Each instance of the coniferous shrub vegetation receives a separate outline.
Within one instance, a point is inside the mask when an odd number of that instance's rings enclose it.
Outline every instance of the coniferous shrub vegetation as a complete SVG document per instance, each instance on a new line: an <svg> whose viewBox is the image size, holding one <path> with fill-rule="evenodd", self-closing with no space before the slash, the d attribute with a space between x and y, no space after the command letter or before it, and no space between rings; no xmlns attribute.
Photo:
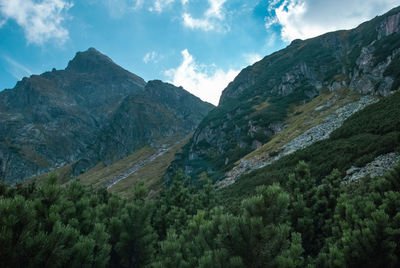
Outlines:
<svg viewBox="0 0 400 268"><path fill-rule="evenodd" d="M346 184L341 181L346 170L355 162L362 166L378 155L399 150L400 140L400 116L398 106L400 94L396 93L353 115L325 141L321 141L241 178L233 186L217 191L205 176L195 184L180 171L167 187L163 188L156 199L147 199L148 190L141 183L134 186L132 200L123 199L102 189L97 190L82 186L77 180L63 186L57 185L57 175L51 174L45 184L29 184L10 186L0 183L0 267L244 267L400 267L400 163L382 177L366 178Z"/></svg>
<svg viewBox="0 0 400 268"><path fill-rule="evenodd" d="M56 184L56 177L51 175L47 183L40 185L36 184L11 186L0 184L0 267L7 267L245 267L399 267L400 257L400 164L383 176L374 179L366 178L350 184L343 184L339 170L334 170L319 183L311 174L309 166L302 160L283 184L274 183L258 187L250 197L244 199L235 213L218 203L219 195L208 181L200 190L190 186L190 181L180 171L170 187L164 189L156 200L146 200L147 190L141 185L135 186L132 200L124 200L104 190L96 191L73 182L64 187Z"/></svg>

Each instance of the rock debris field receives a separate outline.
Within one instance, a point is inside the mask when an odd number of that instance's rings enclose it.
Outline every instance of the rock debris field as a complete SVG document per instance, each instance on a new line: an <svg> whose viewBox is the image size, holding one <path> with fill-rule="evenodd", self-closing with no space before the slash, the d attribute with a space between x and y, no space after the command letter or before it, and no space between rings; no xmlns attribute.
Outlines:
<svg viewBox="0 0 400 268"><path fill-rule="evenodd" d="M378 101L376 98L369 96L363 96L356 102L348 104L340 108L328 116L324 120L325 122L319 125L313 127L298 136L279 149L279 153L275 156L267 156L261 159L255 158L248 160L244 159L243 158L239 164L226 174L228 176L223 180L216 185L220 188L228 186L232 184L243 174L249 173L257 169L267 166L283 157L292 153L298 150L303 149L318 141L320 141L328 138L331 133L342 125L345 120L355 113L361 110L367 106ZM316 110L320 108L317 106Z"/></svg>
<svg viewBox="0 0 400 268"><path fill-rule="evenodd" d="M398 153L388 153L388 154L377 156L373 161L369 163L365 166L360 168L358 167L352 167L346 171L346 176L344 179L343 183L347 183L355 181L368 176L372 178L383 175L386 171L392 168L397 162L400 158Z"/></svg>

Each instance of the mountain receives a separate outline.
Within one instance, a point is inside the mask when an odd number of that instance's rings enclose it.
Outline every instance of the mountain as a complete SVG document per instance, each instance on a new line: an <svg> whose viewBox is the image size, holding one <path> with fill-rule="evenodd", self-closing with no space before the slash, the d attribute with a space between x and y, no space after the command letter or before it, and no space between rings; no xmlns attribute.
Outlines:
<svg viewBox="0 0 400 268"><path fill-rule="evenodd" d="M168 137L176 135L182 139L195 130L200 122L213 107L211 104L202 102L196 97L186 91L181 87L176 87L170 84L156 80L154 81L149 81L143 91L132 94L126 98L124 100L109 122L109 127L105 128L105 132L101 135L100 146L99 145L101 158L113 161L127 155L140 145L156 143Z"/></svg>
<svg viewBox="0 0 400 268"><path fill-rule="evenodd" d="M140 146L154 142L162 137L187 135L201 119L213 106L205 103L183 90L158 81L147 84L142 78L125 70L93 47L84 52L78 52L70 62L65 70L55 70L38 75L33 75L18 82L14 88L0 92L0 180L9 183L22 182L27 178L48 172L56 168L76 162L83 158L98 161L103 156L112 161L132 152ZM165 116L165 125L159 127L160 115ZM188 101L193 105L189 108L179 101ZM125 116L133 112L137 117L131 119ZM127 137L121 132L128 130L132 136ZM182 124L174 121L183 119ZM105 146L100 150L95 146ZM135 131L139 125L142 130ZM182 107L182 113L176 112ZM122 147L121 152L114 152ZM113 147L107 148L112 142ZM172 127L167 130L168 124ZM119 145L113 144L119 141Z"/></svg>
<svg viewBox="0 0 400 268"><path fill-rule="evenodd" d="M55 170L58 174L43 174L35 178L35 183L25 183L12 186L0 182L0 267L50 266L142 267L400 267L400 32L400 7L388 13L363 24L353 30L330 33L308 40L296 40L288 47L243 70L225 90L216 109L180 88L157 80L142 84L133 82L135 76L116 66L105 56L92 49L77 56L65 71L54 71L58 78L49 79L49 74L31 77L18 83L15 89L2 93L0 100L2 104L0 130L8 135L0 141L3 170L21 170L19 160L28 174L46 171L41 165L59 150L58 154L67 164ZM70 83L76 76L75 84L84 80L90 85L84 93L78 88L63 86ZM107 88L116 81L120 83L111 94ZM96 95L97 89L104 94L110 94L110 99ZM73 148L81 149L74 155L69 154ZM11 183L18 180L6 176L6 181ZM131 85L124 94L124 82ZM106 77L114 72L115 80ZM207 177L215 179L214 185Z"/></svg>
<svg viewBox="0 0 400 268"><path fill-rule="evenodd" d="M154 147L161 147L167 138L171 138L175 142L183 140L186 136L193 132L201 121L213 107L213 105L203 102L198 98L187 92L181 87L176 87L172 84L164 83L158 80L154 80L147 83L143 91L136 92L126 97L122 102L100 135L96 142L92 147L94 151L89 151L86 158L80 160L73 167L72 175L76 176L92 167L103 160L107 165L127 156L134 151L146 145L151 145Z"/></svg>
<svg viewBox="0 0 400 268"><path fill-rule="evenodd" d="M286 48L270 55L241 71L222 93L219 106L208 114L199 125L190 141L169 168L166 179L170 178L179 167L194 178L204 173L215 180L230 176L225 174L237 165L243 157L267 144L277 136L284 140L289 136L295 137L316 124L315 116L320 118L325 111L321 110L302 125L295 122L288 123L296 108L318 98L315 102L330 98L327 106L338 105L337 100L348 95L360 94L357 98L353 96L354 102L364 94L380 96L387 96L400 87L400 6L383 15L362 24L355 29L332 32L307 40L295 40ZM269 153L279 154L285 148L275 146L278 151ZM248 163L243 169L249 168L253 163ZM260 157L271 157L265 152ZM284 145L281 141L274 139L277 144ZM349 104L347 99L346 100L339 105ZM295 147L291 152L300 148ZM287 134L278 136L283 132Z"/></svg>

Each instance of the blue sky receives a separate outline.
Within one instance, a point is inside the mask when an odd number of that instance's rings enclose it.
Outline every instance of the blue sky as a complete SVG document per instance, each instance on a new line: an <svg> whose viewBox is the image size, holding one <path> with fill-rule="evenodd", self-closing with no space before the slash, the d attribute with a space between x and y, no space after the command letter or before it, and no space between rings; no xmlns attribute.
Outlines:
<svg viewBox="0 0 400 268"><path fill-rule="evenodd" d="M116 63L147 80L158 79L171 82L186 89L204 100L217 104L221 92L241 69L269 54L286 46L295 38L309 38L332 30L351 28L400 4L400 0L269 0L85 0L0 0L0 89L11 88L23 77L53 69L64 69L75 53L93 47L112 58Z"/></svg>

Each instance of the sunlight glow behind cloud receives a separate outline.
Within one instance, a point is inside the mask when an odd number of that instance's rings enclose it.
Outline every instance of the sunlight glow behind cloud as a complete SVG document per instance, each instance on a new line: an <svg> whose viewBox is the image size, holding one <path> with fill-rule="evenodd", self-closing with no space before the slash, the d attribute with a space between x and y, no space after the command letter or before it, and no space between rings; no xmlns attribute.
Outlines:
<svg viewBox="0 0 400 268"><path fill-rule="evenodd" d="M171 83L177 86L181 86L191 93L197 96L204 101L207 101L218 106L218 102L223 89L229 84L240 71L231 69L227 71L217 68L213 65L207 66L198 64L186 48L185 50L181 51L183 58L181 65L176 68L165 71L165 75Z"/></svg>

